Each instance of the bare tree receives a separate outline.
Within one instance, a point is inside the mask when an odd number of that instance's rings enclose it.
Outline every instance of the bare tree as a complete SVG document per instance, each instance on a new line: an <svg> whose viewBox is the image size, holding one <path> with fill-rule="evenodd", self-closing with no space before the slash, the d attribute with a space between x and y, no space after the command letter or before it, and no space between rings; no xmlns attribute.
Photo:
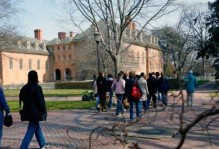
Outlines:
<svg viewBox="0 0 219 149"><path fill-rule="evenodd" d="M16 19L16 15L19 10L17 7L16 1L12 0L0 0L0 46L5 46L9 45L13 36L16 32L16 24L13 23L14 19Z"/></svg>
<svg viewBox="0 0 219 149"><path fill-rule="evenodd" d="M191 32L192 40L191 40L194 44L195 47L194 47L197 52L198 53L197 58L202 58L202 74L205 78L206 74L205 61L208 56L207 54L202 51L204 51L206 47L206 43L209 37L206 26L206 17L208 13L204 7L204 5L200 3L197 3L194 8L194 6L185 7L183 11L184 20L183 24L185 28L190 28Z"/></svg>
<svg viewBox="0 0 219 149"><path fill-rule="evenodd" d="M115 72L116 74L120 66L121 54L129 48L131 44L124 46L124 37L125 29L129 26L131 22L135 21L136 24L139 24L139 33L132 39L135 41L142 31L146 30L147 25L154 20L164 15L173 11L174 9L172 6L175 0L166 0L162 1L156 0L136 0L132 1L128 0L120 1L122 0L83 0L85 1L77 0L67 0L68 6L69 6L68 13L70 17L73 22L77 27L81 28L81 23L85 20L91 24L96 30L102 34L101 44L102 44L104 48L110 56L112 60L114 65ZM101 21L104 27L101 27L99 21ZM78 18L78 10L81 15Z"/></svg>

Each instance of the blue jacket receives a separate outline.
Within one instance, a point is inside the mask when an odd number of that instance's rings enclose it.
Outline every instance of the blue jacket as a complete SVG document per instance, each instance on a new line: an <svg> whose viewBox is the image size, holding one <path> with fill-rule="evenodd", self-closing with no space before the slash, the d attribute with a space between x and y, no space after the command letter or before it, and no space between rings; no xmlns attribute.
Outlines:
<svg viewBox="0 0 219 149"><path fill-rule="evenodd" d="M194 92L197 85L197 81L195 77L196 76L194 76L190 73L188 73L188 75L186 79L185 78L186 91L189 92Z"/></svg>
<svg viewBox="0 0 219 149"><path fill-rule="evenodd" d="M6 101L2 87L0 87L0 106L1 110L5 110L7 112L5 113L10 113L10 109Z"/></svg>

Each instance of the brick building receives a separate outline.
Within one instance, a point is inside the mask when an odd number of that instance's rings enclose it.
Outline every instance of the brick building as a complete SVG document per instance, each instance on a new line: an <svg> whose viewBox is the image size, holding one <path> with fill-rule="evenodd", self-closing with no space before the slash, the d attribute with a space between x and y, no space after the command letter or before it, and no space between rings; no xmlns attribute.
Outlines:
<svg viewBox="0 0 219 149"><path fill-rule="evenodd" d="M49 73L50 71L51 66L50 59L49 55L50 55L47 49L46 44L48 41L44 40L42 40L42 32L39 28L34 31L35 33L35 38L21 37L15 37L12 39L10 44L3 46L1 46L0 53L0 77L3 81L3 84L23 84L27 82L27 75L30 69L31 70L35 70L40 74L39 77L39 82L46 82L50 81Z"/></svg>
<svg viewBox="0 0 219 149"><path fill-rule="evenodd" d="M23 84L27 82L27 75L30 70L37 70L39 77L39 83L46 82L62 81L75 80L92 79L92 75L96 72L96 44L93 37L95 30L91 25L87 30L80 34L75 35L71 31L68 36L65 32L58 32L58 37L50 41L43 40L43 32L39 29L34 30L34 34L35 38L21 37L15 37L9 46L1 46L0 51L0 77L3 81L3 85L19 84ZM162 50L158 46L158 42L156 37L142 33L135 42L131 41L138 32L135 28L135 24L131 24L131 26L126 29L124 37L125 41L123 47L131 43L131 45L128 50L120 55L122 56L120 70L127 71L133 70L138 73L142 72L149 73L147 72L163 71L163 65ZM104 62L106 72L113 72L113 66L108 57L108 61ZM99 52L104 56L104 50ZM105 56L103 60L107 59Z"/></svg>

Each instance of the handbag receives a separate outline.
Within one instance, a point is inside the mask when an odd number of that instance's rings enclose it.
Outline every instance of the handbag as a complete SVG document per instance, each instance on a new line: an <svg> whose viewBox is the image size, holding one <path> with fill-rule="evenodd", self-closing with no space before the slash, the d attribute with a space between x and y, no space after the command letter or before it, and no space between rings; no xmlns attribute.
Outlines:
<svg viewBox="0 0 219 149"><path fill-rule="evenodd" d="M135 83L132 89L131 95L134 99L139 100L140 99L142 95L141 92L137 86L136 80Z"/></svg>
<svg viewBox="0 0 219 149"><path fill-rule="evenodd" d="M4 118L4 126L9 127L13 124L13 119L11 115L7 115L7 113Z"/></svg>

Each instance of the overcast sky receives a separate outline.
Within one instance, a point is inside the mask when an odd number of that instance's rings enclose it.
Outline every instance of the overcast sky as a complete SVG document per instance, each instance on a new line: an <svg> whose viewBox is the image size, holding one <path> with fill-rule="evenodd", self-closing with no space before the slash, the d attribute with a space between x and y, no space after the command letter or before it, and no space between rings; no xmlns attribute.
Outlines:
<svg viewBox="0 0 219 149"><path fill-rule="evenodd" d="M59 12L60 12L58 7L54 5L52 5L50 0L23 0L23 5L22 3L21 7L24 11L19 17L22 28L21 33L25 36L30 37L34 37L34 29L42 29L43 31L43 39L50 40L51 40L56 37L57 37L57 33L61 31L67 32L71 31L69 30L76 31L72 28L73 29L67 28L65 28L58 23L57 19L60 14ZM209 1L215 1L213 0L181 0L179 1L184 1L190 4L196 3L199 2L207 3Z"/></svg>

